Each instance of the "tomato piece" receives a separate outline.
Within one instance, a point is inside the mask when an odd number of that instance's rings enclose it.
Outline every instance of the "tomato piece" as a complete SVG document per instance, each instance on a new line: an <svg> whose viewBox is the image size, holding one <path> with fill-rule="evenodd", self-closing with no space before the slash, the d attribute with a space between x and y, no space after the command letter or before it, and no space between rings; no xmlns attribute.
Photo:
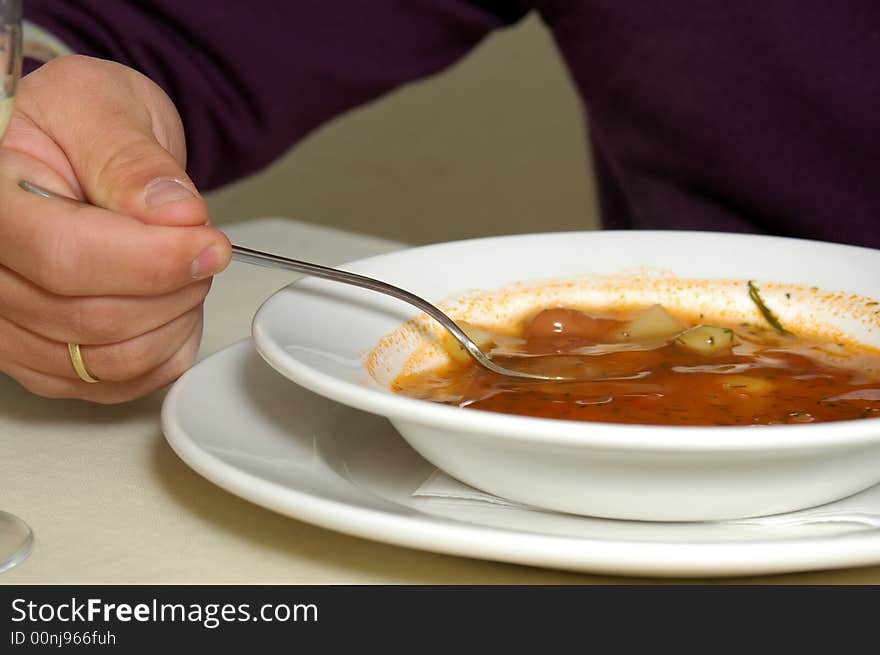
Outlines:
<svg viewBox="0 0 880 655"><path fill-rule="evenodd" d="M606 318L598 318L584 312L568 308L552 308L543 310L530 320L525 327L525 338L539 338L574 337L596 342L613 327L624 322Z"/></svg>

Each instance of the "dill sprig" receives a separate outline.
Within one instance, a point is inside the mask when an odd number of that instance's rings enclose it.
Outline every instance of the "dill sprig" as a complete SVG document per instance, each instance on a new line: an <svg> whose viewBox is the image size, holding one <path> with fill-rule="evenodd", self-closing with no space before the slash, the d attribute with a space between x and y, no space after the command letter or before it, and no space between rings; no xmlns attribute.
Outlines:
<svg viewBox="0 0 880 655"><path fill-rule="evenodd" d="M755 304L767 322L781 334L792 334L783 327L776 316L767 306L762 299L758 287L750 279L748 282L749 295L751 299Z"/></svg>

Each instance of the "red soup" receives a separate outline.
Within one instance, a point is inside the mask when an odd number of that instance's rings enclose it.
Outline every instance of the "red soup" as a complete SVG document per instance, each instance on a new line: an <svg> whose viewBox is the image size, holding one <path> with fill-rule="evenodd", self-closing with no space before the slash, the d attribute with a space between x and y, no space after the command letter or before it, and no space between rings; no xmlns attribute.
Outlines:
<svg viewBox="0 0 880 655"><path fill-rule="evenodd" d="M880 353L871 349L819 341L789 333L771 320L767 325L703 323L693 326L656 305L626 316L590 313L562 307L544 310L524 322L515 337L496 335L466 323L462 326L502 365L522 370L578 378L578 382L531 382L498 375L477 365L450 344L451 365L395 379L393 389L402 395L473 409L547 418L621 423L687 425L745 425L790 424L880 417Z"/></svg>

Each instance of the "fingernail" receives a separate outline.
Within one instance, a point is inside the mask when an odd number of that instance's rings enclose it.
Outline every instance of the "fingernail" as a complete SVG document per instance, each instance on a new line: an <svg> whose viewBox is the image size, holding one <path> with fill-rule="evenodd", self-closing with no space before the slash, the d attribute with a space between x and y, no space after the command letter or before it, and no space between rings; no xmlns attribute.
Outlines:
<svg viewBox="0 0 880 655"><path fill-rule="evenodd" d="M183 200L191 199L196 197L190 188L180 179L169 177L161 177L153 180L146 185L145 190L145 203L148 208L154 209L166 204Z"/></svg>
<svg viewBox="0 0 880 655"><path fill-rule="evenodd" d="M192 277L195 279L201 279L212 275L217 272L220 267L221 259L221 255L220 251L216 246L212 245L203 250L196 259L192 262Z"/></svg>

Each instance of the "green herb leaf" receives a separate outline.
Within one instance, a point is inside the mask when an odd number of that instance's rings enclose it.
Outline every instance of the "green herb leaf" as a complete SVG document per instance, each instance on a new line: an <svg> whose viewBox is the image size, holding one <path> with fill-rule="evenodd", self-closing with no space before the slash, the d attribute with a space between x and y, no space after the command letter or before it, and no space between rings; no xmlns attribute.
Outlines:
<svg viewBox="0 0 880 655"><path fill-rule="evenodd" d="M767 322L775 329L782 334L792 334L783 327L778 319L775 315L766 305L761 297L757 286L750 279L748 282L749 295Z"/></svg>

